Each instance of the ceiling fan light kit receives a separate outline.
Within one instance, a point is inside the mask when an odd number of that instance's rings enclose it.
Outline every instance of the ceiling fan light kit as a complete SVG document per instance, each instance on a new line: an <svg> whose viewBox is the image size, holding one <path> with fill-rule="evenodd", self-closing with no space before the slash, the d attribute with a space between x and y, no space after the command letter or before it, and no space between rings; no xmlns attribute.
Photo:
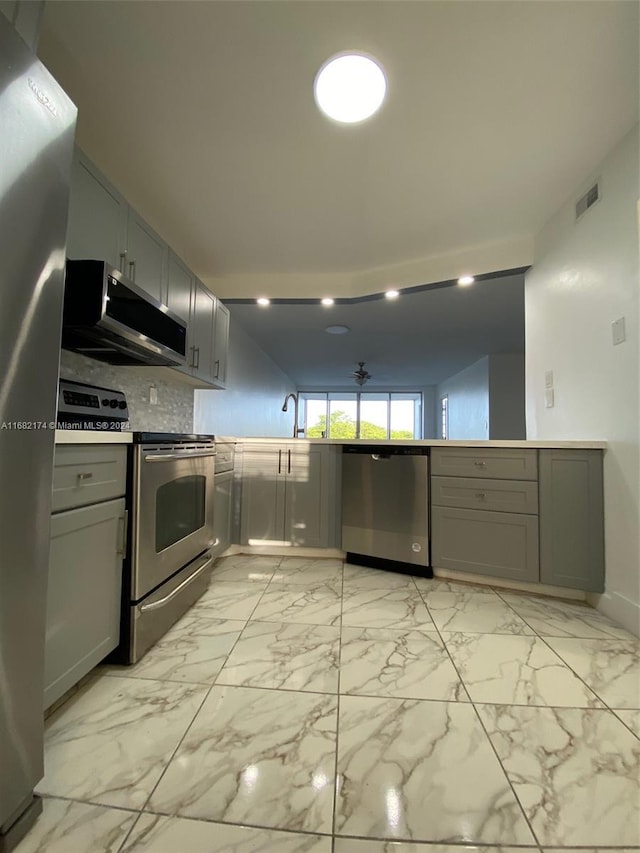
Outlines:
<svg viewBox="0 0 640 853"><path fill-rule="evenodd" d="M363 386L371 377L370 373L364 369L365 362L359 362L359 369L353 372L354 381L360 386Z"/></svg>

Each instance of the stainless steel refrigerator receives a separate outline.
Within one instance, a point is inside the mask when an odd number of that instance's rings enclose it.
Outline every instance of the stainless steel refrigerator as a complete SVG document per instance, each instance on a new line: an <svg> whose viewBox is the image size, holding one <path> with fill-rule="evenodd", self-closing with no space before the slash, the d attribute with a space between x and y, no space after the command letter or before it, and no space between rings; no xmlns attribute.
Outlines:
<svg viewBox="0 0 640 853"><path fill-rule="evenodd" d="M54 432L61 324L69 182L77 108L0 13L0 851L10 851L40 812L40 802L32 793L43 774L43 685L45 618Z"/></svg>

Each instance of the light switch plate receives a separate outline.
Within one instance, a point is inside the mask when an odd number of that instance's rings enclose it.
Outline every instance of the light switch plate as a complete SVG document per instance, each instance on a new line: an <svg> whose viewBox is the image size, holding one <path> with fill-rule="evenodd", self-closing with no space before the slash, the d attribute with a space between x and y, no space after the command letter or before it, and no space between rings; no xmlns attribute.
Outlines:
<svg viewBox="0 0 640 853"><path fill-rule="evenodd" d="M554 391L551 387L551 389L545 389L545 408L554 408Z"/></svg>
<svg viewBox="0 0 640 853"><path fill-rule="evenodd" d="M554 380L553 376L553 372L554 371L550 370L545 372L545 388L553 388Z"/></svg>
<svg viewBox="0 0 640 853"><path fill-rule="evenodd" d="M151 385L149 388L149 405L157 405L158 400L157 395L157 386Z"/></svg>
<svg viewBox="0 0 640 853"><path fill-rule="evenodd" d="M612 323L612 335L613 345L618 345L626 340L625 319L623 316Z"/></svg>

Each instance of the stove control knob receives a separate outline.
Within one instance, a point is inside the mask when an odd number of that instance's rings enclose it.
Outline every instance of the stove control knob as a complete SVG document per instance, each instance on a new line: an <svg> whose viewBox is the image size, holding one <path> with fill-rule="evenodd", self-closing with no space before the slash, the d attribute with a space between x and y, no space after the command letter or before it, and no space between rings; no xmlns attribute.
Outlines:
<svg viewBox="0 0 640 853"><path fill-rule="evenodd" d="M118 400L114 398L112 400L111 398L109 405L111 406L110 407L114 409L118 407Z"/></svg>
<svg viewBox="0 0 640 853"><path fill-rule="evenodd" d="M119 408L122 409L126 409L127 407L126 401L122 400L119 403Z"/></svg>
<svg viewBox="0 0 640 853"><path fill-rule="evenodd" d="M108 398L103 398L101 402L102 402L102 406L106 407L109 406L109 402L110 402Z"/></svg>

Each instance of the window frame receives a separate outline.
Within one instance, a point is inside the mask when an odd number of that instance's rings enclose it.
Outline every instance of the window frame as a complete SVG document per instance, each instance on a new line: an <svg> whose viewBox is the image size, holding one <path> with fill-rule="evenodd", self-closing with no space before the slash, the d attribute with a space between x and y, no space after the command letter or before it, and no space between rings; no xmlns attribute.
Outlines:
<svg viewBox="0 0 640 853"><path fill-rule="evenodd" d="M339 402L342 397L356 398L356 436L352 439L344 439L350 441L369 440L361 438L361 401L369 396L386 397L387 412L386 423L386 439L380 440L389 440L391 432L391 410L394 397L413 399L414 405L413 440L421 440L423 436L423 414L424 400L422 391L407 389L391 391L377 389L368 391L345 389L335 390L336 391L298 390L299 398L302 403L302 424L304 431L304 436L308 437L307 400L318 402L324 399L325 407L326 438L330 438L330 420L331 402Z"/></svg>

